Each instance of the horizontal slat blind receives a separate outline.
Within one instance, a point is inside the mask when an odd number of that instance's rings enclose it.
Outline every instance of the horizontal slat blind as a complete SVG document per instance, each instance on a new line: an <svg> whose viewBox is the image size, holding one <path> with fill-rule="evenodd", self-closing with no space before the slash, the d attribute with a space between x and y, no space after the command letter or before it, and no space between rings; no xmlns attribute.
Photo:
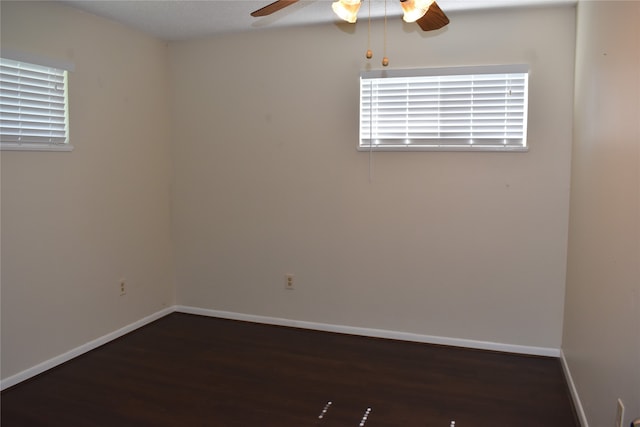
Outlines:
<svg viewBox="0 0 640 427"><path fill-rule="evenodd" d="M416 150L424 149L503 150L526 150L528 72L508 73L478 73L476 67L473 74L419 75L413 76L361 78L360 91L360 140L359 149Z"/></svg>
<svg viewBox="0 0 640 427"><path fill-rule="evenodd" d="M66 71L59 69L2 58L0 58L0 141L4 143L25 144L63 144L68 142L68 119L66 103Z"/></svg>

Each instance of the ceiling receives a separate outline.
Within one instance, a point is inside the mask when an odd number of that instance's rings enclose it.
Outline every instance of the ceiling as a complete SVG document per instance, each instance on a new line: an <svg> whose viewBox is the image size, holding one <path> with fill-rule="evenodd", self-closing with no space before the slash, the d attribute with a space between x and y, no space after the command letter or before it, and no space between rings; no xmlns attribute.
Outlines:
<svg viewBox="0 0 640 427"><path fill-rule="evenodd" d="M120 23L167 41L179 41L226 33L248 31L264 28L307 25L336 22L336 18L331 9L331 0L302 0L270 16L259 18L250 17L250 12L269 4L272 0L54 0L59 2ZM491 8L542 6L543 5L574 4L577 0L438 0L438 4L445 13ZM371 0L372 17L384 16L385 0ZM401 16L401 9L398 0L387 0L387 12L389 16ZM359 14L361 18L368 15L368 5L364 2Z"/></svg>

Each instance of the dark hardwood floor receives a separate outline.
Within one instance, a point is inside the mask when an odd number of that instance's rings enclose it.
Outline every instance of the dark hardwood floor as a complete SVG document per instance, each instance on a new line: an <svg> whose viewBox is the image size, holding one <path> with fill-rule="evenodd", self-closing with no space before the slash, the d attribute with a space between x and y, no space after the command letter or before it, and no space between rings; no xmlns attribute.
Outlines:
<svg viewBox="0 0 640 427"><path fill-rule="evenodd" d="M559 360L352 336L256 324L174 313L47 372L6 390L1 395L1 427L40 426L91 427L162 426L357 427L363 423L367 427L449 427L454 420L456 427L578 427Z"/></svg>

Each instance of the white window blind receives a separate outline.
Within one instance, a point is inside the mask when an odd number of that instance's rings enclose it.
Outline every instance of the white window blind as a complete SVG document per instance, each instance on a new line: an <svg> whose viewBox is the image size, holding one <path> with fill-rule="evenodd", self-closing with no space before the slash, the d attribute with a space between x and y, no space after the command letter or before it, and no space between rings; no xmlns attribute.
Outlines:
<svg viewBox="0 0 640 427"><path fill-rule="evenodd" d="M68 150L72 148L68 143L67 74L67 70L4 58L0 58L0 141L3 149L37 150Z"/></svg>
<svg viewBox="0 0 640 427"><path fill-rule="evenodd" d="M359 150L463 150L526 151L528 82L528 67L523 65L505 66L440 68L421 70L397 70L365 72L360 76L360 129Z"/></svg>

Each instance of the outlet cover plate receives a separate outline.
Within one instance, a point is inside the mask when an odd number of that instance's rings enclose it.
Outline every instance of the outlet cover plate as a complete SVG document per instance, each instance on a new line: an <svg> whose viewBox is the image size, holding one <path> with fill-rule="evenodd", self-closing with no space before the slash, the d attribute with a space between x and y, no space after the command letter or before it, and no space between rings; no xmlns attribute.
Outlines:
<svg viewBox="0 0 640 427"><path fill-rule="evenodd" d="M285 274L285 289L289 290L293 290L295 287L294 282L295 276L292 274Z"/></svg>

